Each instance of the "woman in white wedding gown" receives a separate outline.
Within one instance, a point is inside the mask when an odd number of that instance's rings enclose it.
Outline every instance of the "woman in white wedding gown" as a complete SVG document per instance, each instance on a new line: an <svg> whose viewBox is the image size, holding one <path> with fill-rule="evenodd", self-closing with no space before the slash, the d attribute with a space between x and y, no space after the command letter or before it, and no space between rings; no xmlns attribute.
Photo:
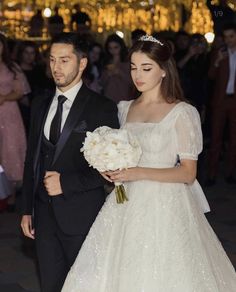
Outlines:
<svg viewBox="0 0 236 292"><path fill-rule="evenodd" d="M104 177L112 181L123 181L129 201L122 204L117 204L114 191L108 196L107 200L96 219L68 275L63 288L62 292L236 292L236 276L235 271L220 243L206 219L203 211L208 211L208 206L200 187L195 179L196 173L197 158L202 149L202 136L199 115L195 108L183 101L176 71L168 44L148 36L141 38L131 49L131 73L134 83L141 94L137 100L120 102L118 106L121 126L127 129L138 138L143 152L137 167L119 171L103 173Z"/></svg>

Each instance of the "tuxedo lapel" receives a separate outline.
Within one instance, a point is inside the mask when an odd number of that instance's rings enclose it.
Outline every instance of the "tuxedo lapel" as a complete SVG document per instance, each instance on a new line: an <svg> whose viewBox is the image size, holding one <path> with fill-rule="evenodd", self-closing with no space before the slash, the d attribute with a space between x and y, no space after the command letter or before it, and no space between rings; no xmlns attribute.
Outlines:
<svg viewBox="0 0 236 292"><path fill-rule="evenodd" d="M61 134L57 144L56 148L52 165L55 163L59 156L69 137L73 129L77 123L89 99L89 92L86 86L82 84L82 86L78 93L70 110L69 114L67 118Z"/></svg>
<svg viewBox="0 0 236 292"><path fill-rule="evenodd" d="M34 159L34 173L36 173L37 169L38 162L40 153L40 149L42 141L43 134L45 122L50 108L51 102L52 104L53 98L50 96L48 96L44 101L40 108L41 109L39 114L38 115L38 124L36 128L36 131L38 131L38 142L36 148Z"/></svg>

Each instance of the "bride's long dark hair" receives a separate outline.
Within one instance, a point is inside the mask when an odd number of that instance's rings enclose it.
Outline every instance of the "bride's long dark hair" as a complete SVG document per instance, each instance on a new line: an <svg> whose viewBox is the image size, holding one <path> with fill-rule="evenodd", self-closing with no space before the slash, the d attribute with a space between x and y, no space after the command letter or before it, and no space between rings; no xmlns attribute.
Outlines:
<svg viewBox="0 0 236 292"><path fill-rule="evenodd" d="M129 52L129 59L131 59L132 54L135 52L140 52L145 54L151 59L157 63L165 72L165 76L162 81L161 86L161 92L164 98L168 103L172 103L176 101L176 100L185 101L184 95L181 87L179 77L174 59L173 60L171 47L167 41L163 40L158 40L161 42L145 41L138 40L138 41L134 43Z"/></svg>

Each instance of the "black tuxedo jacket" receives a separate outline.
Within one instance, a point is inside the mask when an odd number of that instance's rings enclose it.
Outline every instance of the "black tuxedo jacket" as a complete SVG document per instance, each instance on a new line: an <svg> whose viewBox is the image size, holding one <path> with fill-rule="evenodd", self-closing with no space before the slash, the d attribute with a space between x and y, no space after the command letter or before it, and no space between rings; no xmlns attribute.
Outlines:
<svg viewBox="0 0 236 292"><path fill-rule="evenodd" d="M100 126L106 125L117 129L119 125L117 114L117 107L114 102L90 90L83 84L77 95L71 108L60 137L56 147L52 165L50 170L56 171L61 174L60 178L63 194L53 197L51 202L57 222L62 230L67 234L83 234L87 233L97 215L105 200L104 185L105 181L99 173L89 166L80 150L86 135L86 131L92 131ZM22 215L34 215L34 209L37 202L35 199L39 178L39 159L44 126L53 95L47 96L48 95L35 99L32 105L31 120L31 127L29 137L25 164L22 195Z"/></svg>

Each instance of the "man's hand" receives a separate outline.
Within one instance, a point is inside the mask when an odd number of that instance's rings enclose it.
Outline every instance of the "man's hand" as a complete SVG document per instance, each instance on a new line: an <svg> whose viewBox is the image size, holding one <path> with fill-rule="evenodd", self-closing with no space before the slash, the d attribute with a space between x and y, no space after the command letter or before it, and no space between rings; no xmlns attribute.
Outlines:
<svg viewBox="0 0 236 292"><path fill-rule="evenodd" d="M23 232L25 236L31 238L31 239L35 239L34 233L34 229L32 229L32 216L30 215L23 215L22 218L21 223L21 227Z"/></svg>
<svg viewBox="0 0 236 292"><path fill-rule="evenodd" d="M44 177L44 185L47 191L49 196L56 196L62 194L62 190L60 182L60 173L59 173L55 171L47 171Z"/></svg>

